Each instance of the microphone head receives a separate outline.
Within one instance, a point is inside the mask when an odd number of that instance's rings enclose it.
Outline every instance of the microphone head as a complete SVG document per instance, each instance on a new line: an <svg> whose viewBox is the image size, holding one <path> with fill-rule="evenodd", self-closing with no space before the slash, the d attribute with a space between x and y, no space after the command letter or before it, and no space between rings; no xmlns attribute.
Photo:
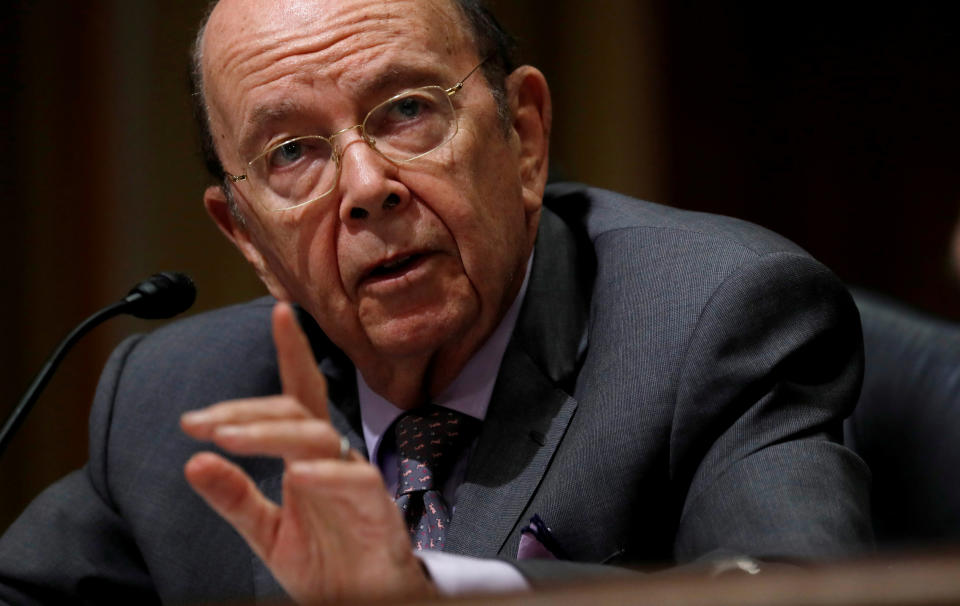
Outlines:
<svg viewBox="0 0 960 606"><path fill-rule="evenodd" d="M174 272L162 272L153 275L133 288L123 300L126 305L125 311L139 318L152 319L163 319L172 317L186 310L194 303L196 296L196 288L190 277L182 273Z"/></svg>

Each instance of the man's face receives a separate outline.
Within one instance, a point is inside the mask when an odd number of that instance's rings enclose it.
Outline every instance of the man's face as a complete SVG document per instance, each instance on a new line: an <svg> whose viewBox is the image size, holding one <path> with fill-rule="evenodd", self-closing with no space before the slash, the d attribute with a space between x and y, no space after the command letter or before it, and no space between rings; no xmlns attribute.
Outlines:
<svg viewBox="0 0 960 606"><path fill-rule="evenodd" d="M523 140L515 128L505 128L485 79L478 70L452 99L458 114L459 130L452 140L426 156L404 164L392 163L374 152L353 129L338 138L343 157L339 184L330 195L306 206L281 212L265 211L242 181L233 188L246 227L230 222L223 212L211 211L278 298L295 301L308 309L328 335L362 368L397 358L433 356L487 338L518 291L535 235L545 171L522 170ZM210 18L204 44L205 91L216 146L227 172L242 174L247 161L271 145L297 135L329 134L361 122L371 107L404 89L426 85L452 86L480 62L454 7L443 0L223 0ZM216 190L208 190L208 209L215 203Z"/></svg>

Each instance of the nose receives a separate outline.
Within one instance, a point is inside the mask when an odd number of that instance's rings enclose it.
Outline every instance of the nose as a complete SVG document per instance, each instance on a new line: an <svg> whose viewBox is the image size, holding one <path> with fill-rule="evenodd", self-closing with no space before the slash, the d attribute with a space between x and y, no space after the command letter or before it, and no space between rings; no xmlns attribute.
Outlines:
<svg viewBox="0 0 960 606"><path fill-rule="evenodd" d="M341 137L341 170L339 187L341 192L340 219L345 224L359 225L365 222L369 223L386 217L391 213L395 213L410 200L410 191L397 179L398 167L377 152L357 132L357 136Z"/></svg>

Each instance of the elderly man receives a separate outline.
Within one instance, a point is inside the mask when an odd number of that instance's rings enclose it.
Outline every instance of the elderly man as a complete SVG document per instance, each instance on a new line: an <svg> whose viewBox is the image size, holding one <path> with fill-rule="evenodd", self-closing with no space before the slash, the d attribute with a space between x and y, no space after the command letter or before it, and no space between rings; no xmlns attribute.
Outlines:
<svg viewBox="0 0 960 606"><path fill-rule="evenodd" d="M797 247L759 228L730 219L685 213L577 185L545 187L551 112L548 84L536 68L510 64L507 39L485 11L471 0L221 0L200 32L196 57L211 169L220 181L205 192L206 210L257 272L273 297L195 317L124 343L108 362L91 416L91 462L40 497L0 543L0 596L14 603L127 598L142 603L287 595L295 599L426 595L489 588L525 588L556 577L602 573L638 563L792 560L846 555L870 539L864 464L835 440L856 396L861 369L857 312L836 279Z"/></svg>

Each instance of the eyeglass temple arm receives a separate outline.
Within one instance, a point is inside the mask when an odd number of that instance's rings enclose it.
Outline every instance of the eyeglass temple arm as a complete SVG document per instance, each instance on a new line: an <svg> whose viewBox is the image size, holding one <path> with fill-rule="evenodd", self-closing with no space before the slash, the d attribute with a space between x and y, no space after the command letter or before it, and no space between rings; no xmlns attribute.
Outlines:
<svg viewBox="0 0 960 606"><path fill-rule="evenodd" d="M489 57L487 57L470 70L470 72L454 85L444 91L448 96L451 96L457 92L463 87L466 80L478 69L486 62Z"/></svg>

